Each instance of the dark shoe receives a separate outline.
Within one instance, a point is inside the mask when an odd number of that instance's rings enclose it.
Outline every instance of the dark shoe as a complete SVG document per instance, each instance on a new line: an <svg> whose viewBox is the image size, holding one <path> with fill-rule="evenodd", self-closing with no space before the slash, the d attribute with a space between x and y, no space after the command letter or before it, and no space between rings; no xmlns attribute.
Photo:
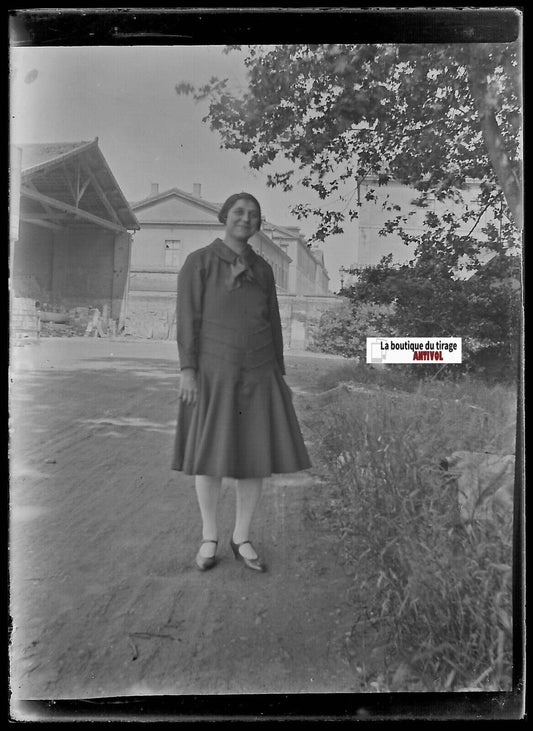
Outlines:
<svg viewBox="0 0 533 731"><path fill-rule="evenodd" d="M240 553L239 548L243 545L247 543L252 543L249 541L245 541L236 545L231 537L230 541L230 545L233 551L236 560L240 560L244 562L245 566L253 570L261 572L266 572L266 565L262 562L260 558L250 559L245 557Z"/></svg>
<svg viewBox="0 0 533 731"><path fill-rule="evenodd" d="M196 563L198 568L202 571L210 569L215 565L216 561L216 556L214 555L211 557L202 557L199 552L196 557ZM218 544L218 541L212 540L203 540L201 544L202 545L206 543L213 543Z"/></svg>

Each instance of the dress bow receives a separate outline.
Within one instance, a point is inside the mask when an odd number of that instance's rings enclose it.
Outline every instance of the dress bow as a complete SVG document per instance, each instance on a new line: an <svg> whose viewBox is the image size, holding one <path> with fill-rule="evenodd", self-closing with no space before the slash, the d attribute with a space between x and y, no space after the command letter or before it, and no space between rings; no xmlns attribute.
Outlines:
<svg viewBox="0 0 533 731"><path fill-rule="evenodd" d="M227 281L227 287L228 291L232 291L241 287L243 278L253 282L254 277L251 269L244 259L239 256L237 256L234 262L230 264L230 272Z"/></svg>

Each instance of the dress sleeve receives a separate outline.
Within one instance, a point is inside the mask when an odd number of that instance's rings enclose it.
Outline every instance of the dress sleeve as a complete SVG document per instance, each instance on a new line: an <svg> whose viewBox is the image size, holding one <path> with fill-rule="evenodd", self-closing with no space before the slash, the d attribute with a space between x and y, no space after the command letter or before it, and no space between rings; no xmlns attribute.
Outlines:
<svg viewBox="0 0 533 731"><path fill-rule="evenodd" d="M270 319L273 341L277 360L282 374L285 375L286 371L285 370L283 350L283 339L281 322L279 308L274 277L272 273L270 289L269 303L270 315Z"/></svg>
<svg viewBox="0 0 533 731"><path fill-rule="evenodd" d="M204 272L201 261L197 256L189 255L185 261L178 275L177 308L177 339L180 369L191 368L198 370L198 347L199 335L202 318L202 308L204 285Z"/></svg>

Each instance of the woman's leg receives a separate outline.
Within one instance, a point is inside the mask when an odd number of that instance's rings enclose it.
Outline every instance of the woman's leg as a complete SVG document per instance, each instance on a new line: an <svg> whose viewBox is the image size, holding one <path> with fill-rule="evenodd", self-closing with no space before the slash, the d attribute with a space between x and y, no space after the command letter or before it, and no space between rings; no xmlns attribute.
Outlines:
<svg viewBox="0 0 533 731"><path fill-rule="evenodd" d="M233 541L238 544L249 540L249 535L250 525L261 495L263 481L262 478L236 480L236 517L235 528L233 534ZM257 555L253 548L250 544L246 544L240 548L240 553L246 558L257 558Z"/></svg>
<svg viewBox="0 0 533 731"><path fill-rule="evenodd" d="M204 540L209 540L214 541L218 540L217 517L217 510L218 502L221 486L221 478L217 478L208 476L196 476L195 481L195 485L197 497L202 519L202 535ZM213 543L206 543L201 545L199 552L202 557L206 558L214 556L217 546Z"/></svg>

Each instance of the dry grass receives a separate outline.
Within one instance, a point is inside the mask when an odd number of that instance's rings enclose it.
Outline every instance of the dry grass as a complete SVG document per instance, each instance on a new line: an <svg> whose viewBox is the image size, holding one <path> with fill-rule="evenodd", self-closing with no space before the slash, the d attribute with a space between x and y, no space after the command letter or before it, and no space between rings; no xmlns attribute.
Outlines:
<svg viewBox="0 0 533 731"><path fill-rule="evenodd" d="M394 392L375 382L367 391L344 395L318 414L316 428L325 478L330 482L333 495L328 520L341 537L342 560L353 578L354 627L347 649L369 690L391 691L506 690L510 688L512 644L511 578L512 528L508 521L465 524L460 519L454 486L440 466L441 459L456 450L507 452L514 425L516 398L512 389L504 386L489 386L465 379L458 382L422 382ZM356 660L362 635L373 629L382 646L381 662L365 668ZM344 370L337 378L346 381Z"/></svg>

